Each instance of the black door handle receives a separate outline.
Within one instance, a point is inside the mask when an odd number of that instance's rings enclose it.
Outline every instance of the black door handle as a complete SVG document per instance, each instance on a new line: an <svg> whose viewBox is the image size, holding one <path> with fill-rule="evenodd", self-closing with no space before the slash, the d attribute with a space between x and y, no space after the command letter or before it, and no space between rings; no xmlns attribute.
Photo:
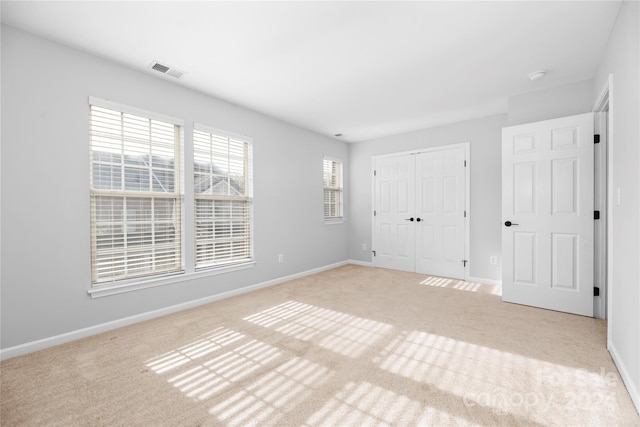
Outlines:
<svg viewBox="0 0 640 427"><path fill-rule="evenodd" d="M518 225L520 224L512 223L511 221L507 221L503 224L507 227L511 227L513 225Z"/></svg>
<svg viewBox="0 0 640 427"><path fill-rule="evenodd" d="M416 221L419 222L423 220L421 218L417 218Z"/></svg>
<svg viewBox="0 0 640 427"><path fill-rule="evenodd" d="M408 218L404 220L412 221L413 223L414 219L412 216L411 218Z"/></svg>

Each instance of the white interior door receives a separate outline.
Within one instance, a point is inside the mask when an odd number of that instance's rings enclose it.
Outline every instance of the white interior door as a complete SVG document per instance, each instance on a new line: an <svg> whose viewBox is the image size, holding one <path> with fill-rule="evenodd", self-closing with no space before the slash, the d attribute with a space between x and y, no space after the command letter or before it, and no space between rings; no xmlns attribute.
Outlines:
<svg viewBox="0 0 640 427"><path fill-rule="evenodd" d="M415 160L412 154L375 159L375 202L374 235L373 243L375 252L375 265L379 267L410 271L414 271L415 265L415 238L414 221L408 220L414 215L415 193Z"/></svg>
<svg viewBox="0 0 640 427"><path fill-rule="evenodd" d="M502 203L503 225L502 240L503 262L503 300L532 306L589 316L593 316L593 242L594 178L593 113L504 128L502 135Z"/></svg>
<svg viewBox="0 0 640 427"><path fill-rule="evenodd" d="M416 226L417 230L416 249L416 272L461 279L465 279L465 184L465 149L461 147L419 153L416 157Z"/></svg>

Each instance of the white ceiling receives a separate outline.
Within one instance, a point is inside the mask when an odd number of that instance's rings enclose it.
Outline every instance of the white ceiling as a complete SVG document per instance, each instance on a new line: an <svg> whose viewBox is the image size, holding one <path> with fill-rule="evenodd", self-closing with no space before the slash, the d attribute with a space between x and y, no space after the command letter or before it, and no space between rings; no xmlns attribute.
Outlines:
<svg viewBox="0 0 640 427"><path fill-rule="evenodd" d="M246 2L72 1L68 2L2 1L2 22L167 79L171 79L147 68L155 60L187 72L177 83L326 135L343 134L343 141L354 142L506 112L508 96L593 78L622 2L614 1L399 2L395 1L313 2ZM531 82L526 75L538 69L550 70L544 80Z"/></svg>

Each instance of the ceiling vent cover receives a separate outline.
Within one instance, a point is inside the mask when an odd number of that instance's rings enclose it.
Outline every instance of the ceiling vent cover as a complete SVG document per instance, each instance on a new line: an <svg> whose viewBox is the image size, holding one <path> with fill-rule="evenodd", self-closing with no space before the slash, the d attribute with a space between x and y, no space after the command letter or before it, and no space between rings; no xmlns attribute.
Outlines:
<svg viewBox="0 0 640 427"><path fill-rule="evenodd" d="M154 60L149 67L150 68L163 74L165 74L175 78L179 78L183 76L185 72L169 66L160 63Z"/></svg>

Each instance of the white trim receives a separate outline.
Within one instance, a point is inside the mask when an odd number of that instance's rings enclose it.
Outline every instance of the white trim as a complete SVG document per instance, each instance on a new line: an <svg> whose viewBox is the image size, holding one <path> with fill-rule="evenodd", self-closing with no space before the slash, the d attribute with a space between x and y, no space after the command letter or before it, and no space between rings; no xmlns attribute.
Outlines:
<svg viewBox="0 0 640 427"><path fill-rule="evenodd" d="M606 307L607 329L607 348L610 349L614 346L611 339L612 335L612 325L614 321L614 314L612 310L612 305L614 288L613 277L613 261L614 257L613 238L613 173L613 153L614 149L613 126L614 117L613 78L613 74L610 73L602 88L593 108L597 112L603 111L608 104L607 142L607 215L606 219L607 237L606 282Z"/></svg>
<svg viewBox="0 0 640 427"><path fill-rule="evenodd" d="M203 298L158 309L73 331L53 336L0 350L0 361L76 340L108 331L133 324L173 313L246 293L317 273L346 265L349 261L343 261L337 263L278 278L233 290L216 294Z"/></svg>
<svg viewBox="0 0 640 427"><path fill-rule="evenodd" d="M608 209L607 202L608 198L606 184L608 179L607 156L608 148L607 113L603 111L594 111L594 133L601 135L600 144L595 144L594 150L594 210L600 211L600 221L595 221L594 236L594 285L600 288L600 295L594 297L594 318L606 319L607 289L607 280L606 276L607 266L607 231L608 218L611 211Z"/></svg>
<svg viewBox="0 0 640 427"><path fill-rule="evenodd" d="M471 192L471 158L470 142L464 142L466 143L456 144L463 146L465 150L465 209L466 213L465 222L465 255L466 265L464 269L464 276L466 281L469 281L472 264L470 252L470 220L472 213L470 200Z"/></svg>
<svg viewBox="0 0 640 427"><path fill-rule="evenodd" d="M501 280L488 279L484 278L480 278L470 276L469 275L465 281L468 282L477 283L487 285L500 287L502 284ZM367 262L356 260L350 259L346 261L349 264L367 267L375 268L372 262ZM454 279L457 280L459 279Z"/></svg>
<svg viewBox="0 0 640 427"><path fill-rule="evenodd" d="M607 79L600 92L593 107L593 112L599 112L603 111L609 102L609 96L612 84L613 74L609 74Z"/></svg>
<svg viewBox="0 0 640 427"><path fill-rule="evenodd" d="M352 259L348 259L350 260L347 260L347 264L349 264L367 267L374 267L372 262L361 261Z"/></svg>
<svg viewBox="0 0 640 427"><path fill-rule="evenodd" d="M640 414L640 393L635 384L626 367L615 346L610 341L608 348L614 362L619 372L625 386L637 410Z"/></svg>
<svg viewBox="0 0 640 427"><path fill-rule="evenodd" d="M87 290L87 293L93 298L97 298L161 286L169 285L191 280L203 278L220 274L252 268L255 264L255 260L241 263L223 266L204 268L204 267L194 272L188 273L183 272L166 275L160 277L148 278L147 280L133 279L128 283L124 283L111 285L97 285Z"/></svg>
<svg viewBox="0 0 640 427"><path fill-rule="evenodd" d="M326 155L323 155L323 160L326 160L336 162L343 164L343 168L344 166L344 160L340 158L330 156Z"/></svg>
<svg viewBox="0 0 640 427"><path fill-rule="evenodd" d="M253 138L249 136L244 135L237 133L227 131L207 125L195 122L193 124L193 130L205 133L208 133L224 137L230 139L238 140L252 144L253 144Z"/></svg>
<svg viewBox="0 0 640 427"><path fill-rule="evenodd" d="M459 143L449 144L406 151L372 156L371 170L372 184L372 214L376 204L376 177L373 173L375 170L376 160L391 157L401 156L426 152L438 151L461 148L465 149L465 160L466 164L465 171L465 208L466 212L465 225L465 257L467 264L464 270L463 280L469 281L469 272L471 268L472 262L470 254L470 219L472 213L470 199L471 192L470 183L471 170L470 147L470 141ZM376 243L375 237L375 217L372 221L371 240L373 249ZM372 266L376 266L375 257L372 256Z"/></svg>
<svg viewBox="0 0 640 427"><path fill-rule="evenodd" d="M158 120L173 124L175 125L184 126L184 120L180 118L151 111L116 102L110 100L92 96L89 96L88 101L90 105L109 109L144 117L149 119Z"/></svg>

